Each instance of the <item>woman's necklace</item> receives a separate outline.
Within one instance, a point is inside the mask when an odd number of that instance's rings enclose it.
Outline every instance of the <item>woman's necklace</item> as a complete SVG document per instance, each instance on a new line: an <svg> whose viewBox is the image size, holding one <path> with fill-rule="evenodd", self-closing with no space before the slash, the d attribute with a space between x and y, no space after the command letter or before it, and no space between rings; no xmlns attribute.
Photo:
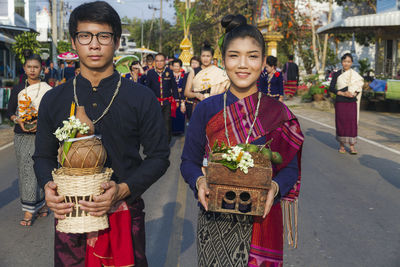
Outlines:
<svg viewBox="0 0 400 267"><path fill-rule="evenodd" d="M262 94L261 92L258 92L258 100L255 115L254 120L251 126L247 135L246 142L245 141L246 145L248 142L254 127L256 121L259 113L260 102ZM224 117L225 135L228 142L228 146L230 147L231 146L230 143L228 131L227 126L227 115L226 108L227 96L227 92L225 92L224 95L224 111L223 115Z"/></svg>
<svg viewBox="0 0 400 267"><path fill-rule="evenodd" d="M27 89L28 85L27 87L28 83L28 79L26 79L25 82L25 89L24 87L26 97L28 97L28 93ZM39 80L39 87L37 93L35 97L32 101L32 102L37 99L39 95L40 89L41 84Z"/></svg>
<svg viewBox="0 0 400 267"><path fill-rule="evenodd" d="M105 109L102 114L98 119L94 120L92 120L93 122L93 124L95 124L103 118L108 112L113 102L119 91L119 89L121 85L121 80L122 78L121 75L112 98L109 104ZM73 81L74 99L75 101L77 106L79 106L79 104L76 92L76 76L75 76Z"/></svg>

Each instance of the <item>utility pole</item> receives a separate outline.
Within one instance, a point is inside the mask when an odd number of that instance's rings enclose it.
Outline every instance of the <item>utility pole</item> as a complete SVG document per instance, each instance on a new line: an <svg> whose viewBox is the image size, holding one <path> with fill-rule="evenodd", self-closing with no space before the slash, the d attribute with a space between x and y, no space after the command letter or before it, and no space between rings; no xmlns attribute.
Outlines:
<svg viewBox="0 0 400 267"><path fill-rule="evenodd" d="M59 12L60 16L60 20L59 31L60 35L59 39L62 40L64 40L64 0L60 0L60 4L59 7L60 11Z"/></svg>
<svg viewBox="0 0 400 267"><path fill-rule="evenodd" d="M57 47L58 34L57 33L57 0L51 0L51 21L52 39L52 59L55 65L56 65Z"/></svg>
<svg viewBox="0 0 400 267"><path fill-rule="evenodd" d="M160 27L159 42L159 52L162 53L162 4L163 0L160 0Z"/></svg>

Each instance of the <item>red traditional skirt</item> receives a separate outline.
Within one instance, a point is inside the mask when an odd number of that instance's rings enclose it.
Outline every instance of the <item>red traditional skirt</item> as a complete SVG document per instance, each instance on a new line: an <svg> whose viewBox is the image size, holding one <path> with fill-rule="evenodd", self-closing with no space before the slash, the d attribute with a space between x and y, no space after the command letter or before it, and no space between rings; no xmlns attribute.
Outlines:
<svg viewBox="0 0 400 267"><path fill-rule="evenodd" d="M296 93L297 89L297 81L293 80L295 81L286 81L284 84L284 94L287 96L292 96Z"/></svg>
<svg viewBox="0 0 400 267"><path fill-rule="evenodd" d="M358 133L357 132L358 125L357 124L357 102L335 102L335 112L336 134L336 139L340 142L344 143L355 144Z"/></svg>

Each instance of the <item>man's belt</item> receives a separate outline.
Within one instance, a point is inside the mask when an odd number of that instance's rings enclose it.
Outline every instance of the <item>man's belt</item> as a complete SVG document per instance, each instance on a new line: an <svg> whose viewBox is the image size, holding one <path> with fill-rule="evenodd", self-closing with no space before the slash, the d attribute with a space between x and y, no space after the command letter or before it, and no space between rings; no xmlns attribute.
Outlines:
<svg viewBox="0 0 400 267"><path fill-rule="evenodd" d="M175 99L171 96L172 97L161 98L157 98L161 105L162 105L164 101L169 101L171 105L171 117L177 118L176 117L176 112L177 108Z"/></svg>

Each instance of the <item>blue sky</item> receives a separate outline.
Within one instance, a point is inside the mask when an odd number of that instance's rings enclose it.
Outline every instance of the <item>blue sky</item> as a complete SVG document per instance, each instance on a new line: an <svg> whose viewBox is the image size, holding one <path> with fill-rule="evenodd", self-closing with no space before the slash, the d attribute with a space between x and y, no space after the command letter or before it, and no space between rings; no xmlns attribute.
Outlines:
<svg viewBox="0 0 400 267"><path fill-rule="evenodd" d="M160 0L110 0L107 1L110 5L114 7L119 14L121 18L125 16L129 18L134 18L132 17L147 19L151 19L153 15L153 10L151 10L147 7L150 5L156 8L160 8ZM164 18L172 23L175 23L174 17L175 15L175 11L173 7L173 0L163 0L163 18ZM86 1L78 0L64 0L65 3L69 3L73 8L77 6ZM39 6L44 5L48 6L48 1L39 0L37 3ZM160 13L156 10L155 17L156 19L159 18Z"/></svg>

